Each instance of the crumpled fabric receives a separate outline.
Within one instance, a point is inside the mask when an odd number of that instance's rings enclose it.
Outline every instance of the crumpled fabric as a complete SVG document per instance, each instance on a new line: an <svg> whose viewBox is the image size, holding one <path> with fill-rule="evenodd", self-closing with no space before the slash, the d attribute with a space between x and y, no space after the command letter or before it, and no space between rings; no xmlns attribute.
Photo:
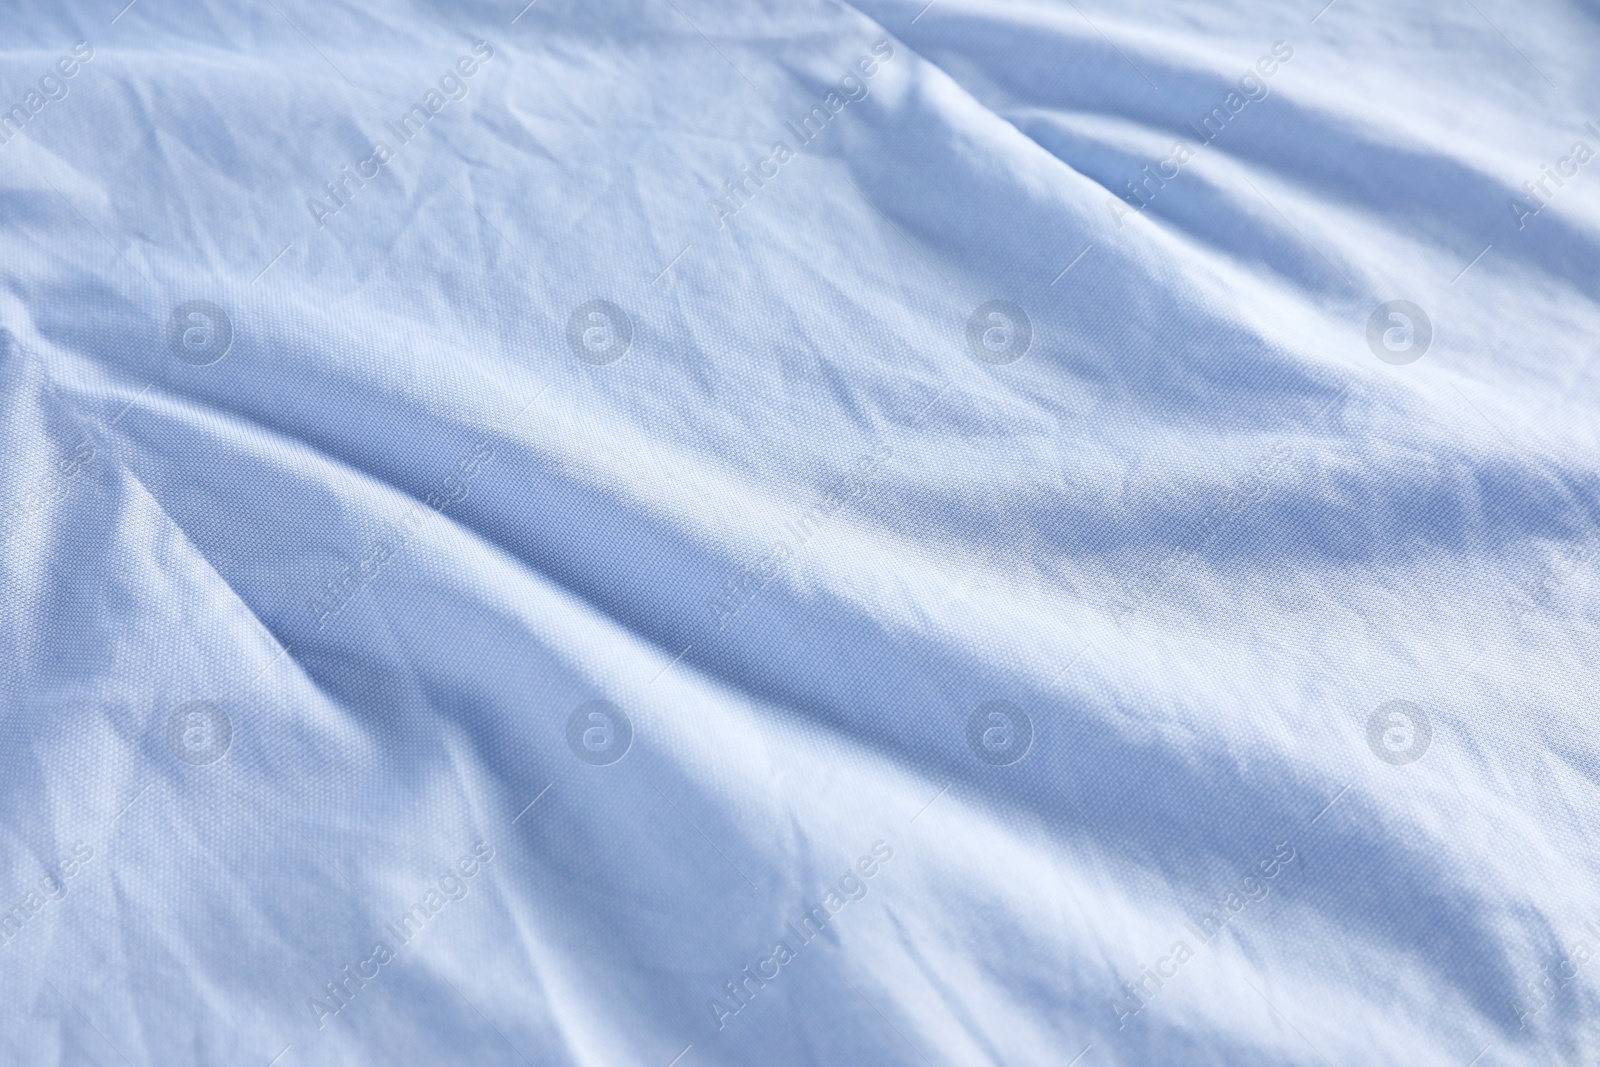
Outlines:
<svg viewBox="0 0 1600 1067"><path fill-rule="evenodd" d="M0 1062L15 1064L615 1064L1498 1065L1590 1062L1600 1050L1600 853L1596 852L1597 259L1600 117L1589 89L1600 33L1585 5L1157 2L560 0L402 3L23 0L0 23Z"/></svg>

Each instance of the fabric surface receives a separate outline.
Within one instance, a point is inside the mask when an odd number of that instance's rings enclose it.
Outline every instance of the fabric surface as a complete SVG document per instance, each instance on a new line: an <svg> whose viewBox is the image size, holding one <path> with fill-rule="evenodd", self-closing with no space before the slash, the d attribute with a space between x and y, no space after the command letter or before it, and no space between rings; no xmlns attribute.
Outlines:
<svg viewBox="0 0 1600 1067"><path fill-rule="evenodd" d="M1600 1054L1596 521L1600 14L1592 4L886 0L484 0L16 0L0 18L0 909L0 1062L11 1064L1138 1065L1579 1065Z"/></svg>

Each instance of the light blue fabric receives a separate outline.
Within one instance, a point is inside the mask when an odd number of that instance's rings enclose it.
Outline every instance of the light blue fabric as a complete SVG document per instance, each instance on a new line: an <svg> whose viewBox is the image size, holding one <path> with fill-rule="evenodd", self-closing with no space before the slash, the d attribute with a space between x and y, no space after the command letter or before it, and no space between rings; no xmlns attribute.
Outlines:
<svg viewBox="0 0 1600 1067"><path fill-rule="evenodd" d="M0 1064L454 1064L1549 1065L1600 1056L1600 854L1596 851L1597 260L1600 206L1597 14L1583 5L1159 2L543 0L520 2L21 0L0 20L0 1033Z"/></svg>

